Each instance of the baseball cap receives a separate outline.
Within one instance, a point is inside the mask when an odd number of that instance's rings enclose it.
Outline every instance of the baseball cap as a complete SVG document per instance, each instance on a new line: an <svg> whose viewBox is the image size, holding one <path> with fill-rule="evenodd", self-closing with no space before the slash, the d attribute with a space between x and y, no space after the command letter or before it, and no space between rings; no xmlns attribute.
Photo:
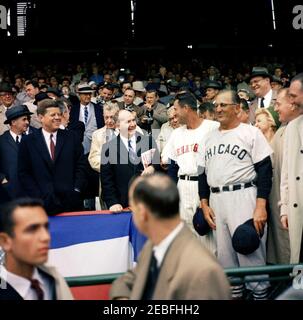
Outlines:
<svg viewBox="0 0 303 320"><path fill-rule="evenodd" d="M247 255L252 253L259 248L260 242L260 237L256 230L254 226L253 219L249 219L244 223L238 226L235 231L232 237L232 245L235 251L241 254L246 255Z"/></svg>
<svg viewBox="0 0 303 320"><path fill-rule="evenodd" d="M193 217L193 224L194 228L199 235L203 236L207 234L211 229L209 225L205 219L204 216L202 209L198 207Z"/></svg>

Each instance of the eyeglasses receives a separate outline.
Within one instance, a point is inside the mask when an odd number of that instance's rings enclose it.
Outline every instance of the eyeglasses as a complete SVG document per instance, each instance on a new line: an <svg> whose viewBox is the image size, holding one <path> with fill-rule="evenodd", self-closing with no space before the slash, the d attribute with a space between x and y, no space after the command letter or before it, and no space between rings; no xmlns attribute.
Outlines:
<svg viewBox="0 0 303 320"><path fill-rule="evenodd" d="M249 85L252 86L256 84L258 84L263 80L265 79L263 78L259 79L255 79L250 81Z"/></svg>
<svg viewBox="0 0 303 320"><path fill-rule="evenodd" d="M214 106L216 109L219 105L221 108L225 108L230 105L238 105L235 103L215 103Z"/></svg>
<svg viewBox="0 0 303 320"><path fill-rule="evenodd" d="M0 93L0 96L13 96L13 93L3 92L5 93Z"/></svg>

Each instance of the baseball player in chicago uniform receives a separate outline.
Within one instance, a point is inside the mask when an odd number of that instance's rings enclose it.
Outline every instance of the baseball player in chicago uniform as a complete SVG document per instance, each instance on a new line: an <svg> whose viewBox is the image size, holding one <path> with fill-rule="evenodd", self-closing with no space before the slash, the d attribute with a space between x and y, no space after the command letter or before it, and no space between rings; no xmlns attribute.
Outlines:
<svg viewBox="0 0 303 320"><path fill-rule="evenodd" d="M205 135L219 126L218 122L213 121L200 118L198 112L198 104L196 99L190 92L185 92L177 95L174 104L175 111L181 126L173 131L162 153L162 163L170 162L168 170L169 174L177 183L180 194L180 213L181 217L187 224L193 232L204 244L208 248L215 254L216 245L212 233L202 237L194 230L192 221L195 212L200 203L198 188L198 180L200 172L198 166L199 158L199 152L203 147L201 143Z"/></svg>
<svg viewBox="0 0 303 320"><path fill-rule="evenodd" d="M206 148L202 151L201 166L206 168L200 186L201 207L205 218L212 229L216 229L217 245L217 257L223 268L266 265L266 253L265 249L267 228L266 226L267 216L266 203L271 189L272 169L270 156L273 151L259 129L240 122L238 115L240 111L240 100L235 91L225 90L218 94L215 105L216 115L221 127L206 135L204 142ZM258 249L252 253L248 255L237 253L232 246L232 238L235 228L252 218L255 229L259 235L263 235ZM255 298L266 296L268 282L248 286L253 292Z"/></svg>

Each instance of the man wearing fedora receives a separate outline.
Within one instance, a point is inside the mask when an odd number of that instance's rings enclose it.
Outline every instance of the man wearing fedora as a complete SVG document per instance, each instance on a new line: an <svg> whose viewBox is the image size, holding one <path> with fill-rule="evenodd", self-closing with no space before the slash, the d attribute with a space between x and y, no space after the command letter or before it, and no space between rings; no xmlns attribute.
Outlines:
<svg viewBox="0 0 303 320"><path fill-rule="evenodd" d="M267 69L262 67L254 67L252 71L251 75L248 79L253 92L255 94L256 98L251 102L250 107L250 116L249 118L251 123L255 123L255 113L258 108L265 108L274 107L277 95L277 91L272 89L271 84L272 76L269 74Z"/></svg>
<svg viewBox="0 0 303 320"><path fill-rule="evenodd" d="M15 91L14 93L13 88L10 84L6 83L2 83L0 86L0 135L4 133L5 131L9 130L9 126L3 123L6 119L6 118L5 114L8 109L18 104L15 97Z"/></svg>
<svg viewBox="0 0 303 320"><path fill-rule="evenodd" d="M205 87L206 91L205 96L203 100L205 101L203 102L210 102L214 103L217 95L222 88L221 84L218 82L213 80L209 80Z"/></svg>
<svg viewBox="0 0 303 320"><path fill-rule="evenodd" d="M134 81L132 84L132 88L134 89L135 93L136 96L134 100L134 104L139 105L143 103L144 101L146 90L142 81Z"/></svg>
<svg viewBox="0 0 303 320"><path fill-rule="evenodd" d="M29 110L26 105L20 105L9 108L6 112L6 119L3 123L9 125L10 129L0 136L0 177L2 185L7 191L11 199L15 198L19 196L19 183L17 174L18 162L18 154L19 144L21 141L23 136L27 130L29 126L31 112Z"/></svg>
<svg viewBox="0 0 303 320"><path fill-rule="evenodd" d="M91 97L94 90L87 84L80 84L78 87L78 93L80 101L76 103L71 107L70 116L70 124L80 121L84 123L85 127L83 143L84 150L84 154L88 154L90 150L91 143L92 137L92 133L96 130L104 126L103 113L103 108L99 104L95 104L91 101Z"/></svg>

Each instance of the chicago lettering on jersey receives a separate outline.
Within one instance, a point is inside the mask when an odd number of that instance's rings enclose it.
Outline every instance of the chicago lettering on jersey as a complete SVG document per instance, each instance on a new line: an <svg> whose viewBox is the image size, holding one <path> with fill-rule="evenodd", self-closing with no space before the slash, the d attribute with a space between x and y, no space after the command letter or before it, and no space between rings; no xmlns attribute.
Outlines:
<svg viewBox="0 0 303 320"><path fill-rule="evenodd" d="M247 154L247 151L244 149L240 148L240 146L236 145L226 144L228 145L222 144L218 144L220 145L215 145L210 148L207 149L205 155L205 161L209 160L212 157L218 155L226 154L230 154L235 156L242 161Z"/></svg>
<svg viewBox="0 0 303 320"><path fill-rule="evenodd" d="M185 145L180 147L176 149L176 153L178 157L179 156L185 153L193 152L197 152L198 150L198 145L196 142L195 144Z"/></svg>

